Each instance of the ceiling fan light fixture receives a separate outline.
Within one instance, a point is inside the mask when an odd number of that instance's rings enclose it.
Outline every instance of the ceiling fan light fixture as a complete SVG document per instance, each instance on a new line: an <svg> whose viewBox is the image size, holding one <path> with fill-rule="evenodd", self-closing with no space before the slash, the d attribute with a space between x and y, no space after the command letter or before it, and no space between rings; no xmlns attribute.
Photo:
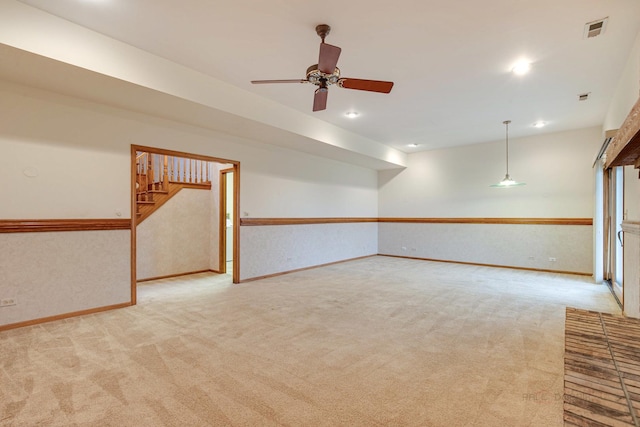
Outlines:
<svg viewBox="0 0 640 427"><path fill-rule="evenodd" d="M506 139L505 137L506 145L506 173L504 178L499 183L495 184L491 184L490 187L499 188L507 188L526 185L526 184L522 182L518 182L511 178L509 174L509 146L508 131L508 127L511 122L509 119L503 122L506 129Z"/></svg>

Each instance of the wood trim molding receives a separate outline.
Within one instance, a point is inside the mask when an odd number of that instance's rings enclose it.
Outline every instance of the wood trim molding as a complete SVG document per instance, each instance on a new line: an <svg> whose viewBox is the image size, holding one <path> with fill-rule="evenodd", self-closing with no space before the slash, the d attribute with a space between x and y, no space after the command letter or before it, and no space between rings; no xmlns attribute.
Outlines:
<svg viewBox="0 0 640 427"><path fill-rule="evenodd" d="M519 224L524 225L528 224L539 225L593 225L593 220L589 218L360 218L347 217L343 218L240 218L240 226L298 225L313 224L385 222L383 223L422 223L461 224ZM131 226L131 219L126 218L122 219L46 219L24 220L0 220L0 233L48 232L57 231L124 230L129 230Z"/></svg>
<svg viewBox="0 0 640 427"><path fill-rule="evenodd" d="M343 218L240 218L240 226L261 226L284 225L324 224L333 223L359 223L372 222L395 223L466 224L508 224L531 225L593 225L593 218L358 218L347 217Z"/></svg>
<svg viewBox="0 0 640 427"><path fill-rule="evenodd" d="M634 105L611 143L609 145L606 151L606 158L605 167L608 168L618 166L635 165L636 168L640 168L640 97Z"/></svg>
<svg viewBox="0 0 640 427"><path fill-rule="evenodd" d="M402 256L383 254L379 254L375 255L369 255L323 264L297 269L280 272L267 275L249 278L241 280L240 283L250 282L289 274L342 263L377 256L381 256L410 259L425 261L460 264L510 269L544 272L567 274L583 276L592 276L591 273L576 272L556 270L542 269L523 267L488 264L458 261L425 258Z"/></svg>
<svg viewBox="0 0 640 427"><path fill-rule="evenodd" d="M38 219L28 220L24 219L20 220L0 220L0 233L49 232L56 232L106 230L131 230L131 219L127 218L119 219Z"/></svg>
<svg viewBox="0 0 640 427"><path fill-rule="evenodd" d="M137 273L137 240L136 229L137 207L136 185L137 183L137 163L136 158L137 154L135 145L131 145L130 150L130 168L130 199L132 218L131 224L130 243L130 282L131 304L136 306L137 302L137 285L136 281Z"/></svg>
<svg viewBox="0 0 640 427"><path fill-rule="evenodd" d="M182 189L196 189L207 190L211 190L211 183L186 183L174 181L169 181L173 184L179 185Z"/></svg>
<svg viewBox="0 0 640 427"><path fill-rule="evenodd" d="M355 223L374 222L378 222L378 218L352 218L347 217L343 218L240 218L240 226L260 226L283 225L294 225L317 224L340 223Z"/></svg>
<svg viewBox="0 0 640 427"><path fill-rule="evenodd" d="M218 171L218 193L219 197L218 210L218 269L226 274L226 207L227 201L225 196L226 182L227 177L225 169Z"/></svg>
<svg viewBox="0 0 640 427"><path fill-rule="evenodd" d="M233 188L234 194L233 198L234 208L234 220L233 227L234 231L233 240L233 270L232 275L233 279L233 283L240 283L240 263L241 261L240 252L240 180L241 176L240 171L240 162L234 164L234 183Z"/></svg>
<svg viewBox="0 0 640 427"><path fill-rule="evenodd" d="M492 264L479 263L459 261L435 259L415 257L404 256L384 254L378 254L378 256L384 256L388 257L410 259L426 261L448 263L468 265L481 266L497 268L514 269L519 270L543 272L566 274L584 276L593 276L592 273L567 271L524 267L511 266Z"/></svg>
<svg viewBox="0 0 640 427"><path fill-rule="evenodd" d="M280 272L267 275L254 277L241 280L239 283L243 283L255 281L263 279L285 275L296 272L305 271L317 268L324 267L337 264L368 258L376 256L374 253L373 255L369 255L352 258L333 262L316 265L311 266L297 269Z"/></svg>
<svg viewBox="0 0 640 427"><path fill-rule="evenodd" d="M205 155L201 155L166 149L137 145L132 145L134 151L141 151L159 154L185 158L225 164L237 165L240 162L231 160L214 157ZM135 157L134 162L135 164Z"/></svg>
<svg viewBox="0 0 640 427"><path fill-rule="evenodd" d="M530 225L593 225L593 218L379 218L379 222L402 223L426 223L449 224L507 224Z"/></svg>
<svg viewBox="0 0 640 427"><path fill-rule="evenodd" d="M50 322L69 318L91 314L128 307L134 305L128 302L114 305L100 307L57 315L36 319L10 324L0 325L0 332L8 330Z"/></svg>

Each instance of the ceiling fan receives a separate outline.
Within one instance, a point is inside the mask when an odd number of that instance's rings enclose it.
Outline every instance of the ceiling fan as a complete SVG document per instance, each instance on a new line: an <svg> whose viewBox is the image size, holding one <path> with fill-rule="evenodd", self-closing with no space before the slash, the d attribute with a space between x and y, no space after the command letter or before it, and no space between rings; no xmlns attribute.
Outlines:
<svg viewBox="0 0 640 427"><path fill-rule="evenodd" d="M316 32L322 40L320 47L318 64L311 65L307 70L305 79L273 80L254 80L250 82L254 84L289 83L310 83L319 87L315 90L313 106L313 111L325 110L327 104L328 86L335 84L336 85L343 88L383 93L389 93L393 86L393 82L360 79L340 77L340 71L336 66L341 52L341 48L325 43L325 37L329 34L331 27L325 24L316 26Z"/></svg>

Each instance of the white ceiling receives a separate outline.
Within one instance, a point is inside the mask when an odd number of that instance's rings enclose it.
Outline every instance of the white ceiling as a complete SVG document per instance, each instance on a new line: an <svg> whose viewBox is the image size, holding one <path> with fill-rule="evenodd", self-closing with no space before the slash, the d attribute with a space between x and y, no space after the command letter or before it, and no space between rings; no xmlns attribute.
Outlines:
<svg viewBox="0 0 640 427"><path fill-rule="evenodd" d="M601 125L610 100L640 25L640 0L482 0L402 0L395 2L372 0L326 0L319 2L296 0L55 0L20 0L29 5L216 78L355 133L406 152L499 140L504 136L503 120L511 119L510 135L514 137ZM345 77L395 81L395 86L389 95L330 87L327 111L311 113L314 86L298 84L250 85L250 79L303 79L308 66L317 63L319 40L314 27L323 22L333 27L326 41L343 49L338 65ZM603 36L587 40L582 37L585 23L609 16L608 26ZM514 61L524 57L533 63L530 74L520 77L509 73ZM348 119L343 114L353 109L361 114L357 119ZM541 119L549 125L539 130L531 125ZM577 95L590 92L589 101L578 102ZM412 143L420 144L416 149L407 146Z"/></svg>

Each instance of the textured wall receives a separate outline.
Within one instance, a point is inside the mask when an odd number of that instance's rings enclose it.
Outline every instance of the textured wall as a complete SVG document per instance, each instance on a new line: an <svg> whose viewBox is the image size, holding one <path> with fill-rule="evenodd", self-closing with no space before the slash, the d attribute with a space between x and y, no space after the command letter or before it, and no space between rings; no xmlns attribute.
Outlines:
<svg viewBox="0 0 640 427"><path fill-rule="evenodd" d="M212 195L210 191L193 189L183 189L138 226L136 231L137 263L136 275L138 280L197 271L208 270L211 264L212 253L210 240L212 224ZM214 254L217 258L217 247Z"/></svg>
<svg viewBox="0 0 640 427"><path fill-rule="evenodd" d="M399 223L379 223L379 253L383 254L442 260L564 271L590 274L592 270L592 226L492 224L421 224ZM556 258L556 262L550 262L549 257Z"/></svg>
<svg viewBox="0 0 640 427"><path fill-rule="evenodd" d="M0 325L9 324L94 308L124 303L131 301L130 272L130 231L84 231L0 234L0 298L17 298L18 305L0 308Z"/></svg>
<svg viewBox="0 0 640 427"><path fill-rule="evenodd" d="M129 218L131 199L131 144L175 150L241 162L241 215L255 217L354 216L377 217L377 175L375 171L286 149L253 142L226 134L36 89L0 80L0 201L0 219L63 218ZM42 263L25 253L14 253L10 257L4 254L12 245L0 247L0 262L26 269L33 280L16 280L0 297L13 297L17 287L29 293L28 306L21 302L17 307L0 309L1 322L31 319L54 312L82 310L123 301L95 289L105 287L128 297L130 290L130 258L129 233L121 234L127 242L115 250L91 259L90 252L77 254L65 251ZM264 239L254 243L249 232L242 241L246 251L247 264L260 274L290 270L290 263L272 257L270 252L282 249L282 239ZM375 227L366 236L370 249L354 251L341 248L345 235L328 249L332 255L321 254L315 264L377 252ZM73 304L57 303L54 310L44 310L50 303L51 288L64 289L75 285ZM183 267L188 270L217 268L216 255L209 264ZM218 230L210 227L209 246L218 241ZM297 241L307 241L316 235L311 230L309 235L296 233ZM79 267L94 274L90 280L75 269ZM25 240L37 242L43 234L28 235ZM7 289L3 269L0 273L0 285ZM185 248L170 251L183 259ZM294 244L288 249L295 258L299 245ZM15 241L15 237L1 236L1 242ZM138 276L161 273L142 270ZM167 251L165 245L156 245L156 250ZM310 254L304 257L306 267L311 260ZM354 243L364 238L356 232ZM38 176L29 176L33 170L38 170ZM60 298L71 298L65 291ZM112 268L118 269L117 275L111 274ZM87 280L81 284L77 275ZM99 244L102 238L92 240Z"/></svg>
<svg viewBox="0 0 640 427"><path fill-rule="evenodd" d="M358 257L372 255L377 253L377 223L348 223L346 224L320 224L298 225L268 226L245 226L240 228L241 246L241 280L333 262Z"/></svg>

